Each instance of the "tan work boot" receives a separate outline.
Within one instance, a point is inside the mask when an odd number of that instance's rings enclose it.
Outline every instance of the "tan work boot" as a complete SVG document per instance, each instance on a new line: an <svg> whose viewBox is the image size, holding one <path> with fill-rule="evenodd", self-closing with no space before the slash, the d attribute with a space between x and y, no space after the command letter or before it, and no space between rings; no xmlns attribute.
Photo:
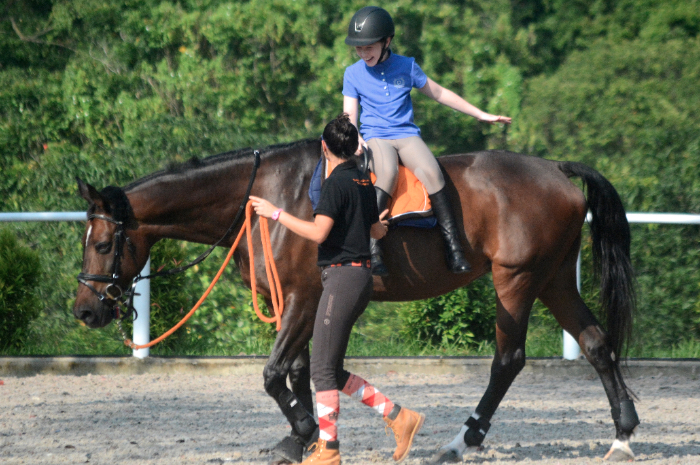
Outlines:
<svg viewBox="0 0 700 465"><path fill-rule="evenodd" d="M327 441L319 438L317 442L312 444L308 450L312 453L299 465L341 465L341 460L339 450L339 441Z"/></svg>
<svg viewBox="0 0 700 465"><path fill-rule="evenodd" d="M393 455L393 459L397 462L403 461L408 455L415 435L419 431L423 424L425 417L424 415L410 410L406 408L401 407L396 419L392 420L387 417L384 420L394 433L397 445L397 447Z"/></svg>

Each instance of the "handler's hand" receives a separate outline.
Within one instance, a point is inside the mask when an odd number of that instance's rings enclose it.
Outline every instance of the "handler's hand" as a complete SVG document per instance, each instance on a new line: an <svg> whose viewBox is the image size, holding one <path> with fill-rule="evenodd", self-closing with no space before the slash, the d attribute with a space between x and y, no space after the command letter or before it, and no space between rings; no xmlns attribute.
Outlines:
<svg viewBox="0 0 700 465"><path fill-rule="evenodd" d="M389 221L385 218L389 211L390 210L386 209L380 214L379 218L380 220L375 223L371 226L370 234L372 238L378 240L382 238L387 234Z"/></svg>
<svg viewBox="0 0 700 465"><path fill-rule="evenodd" d="M272 215L278 208L272 204L268 201L264 199L252 195L248 197L252 201L252 205L257 215L267 218L271 218Z"/></svg>

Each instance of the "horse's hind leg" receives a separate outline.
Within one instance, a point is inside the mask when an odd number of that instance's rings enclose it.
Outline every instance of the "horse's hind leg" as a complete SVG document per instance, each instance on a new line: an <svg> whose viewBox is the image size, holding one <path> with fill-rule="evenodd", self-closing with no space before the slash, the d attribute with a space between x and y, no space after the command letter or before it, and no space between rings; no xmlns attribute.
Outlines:
<svg viewBox="0 0 700 465"><path fill-rule="evenodd" d="M492 266L494 284L497 294L497 307L496 352L492 364L489 384L475 411L469 418L451 443L441 448L433 459L433 463L442 463L446 461L461 461L463 454L470 448L479 449L490 427L490 421L503 398L514 380L525 365L525 343L529 315L535 298L534 283L537 279L532 273Z"/></svg>
<svg viewBox="0 0 700 465"><path fill-rule="evenodd" d="M639 422L634 405L620 372L619 363L612 350L606 342L606 335L593 314L583 301L576 287L575 266L575 256L570 258L538 297L550 309L561 326L577 340L584 355L597 372L602 382L610 404L612 417L616 428L616 439L605 459L629 461L634 455L629 445L629 440Z"/></svg>

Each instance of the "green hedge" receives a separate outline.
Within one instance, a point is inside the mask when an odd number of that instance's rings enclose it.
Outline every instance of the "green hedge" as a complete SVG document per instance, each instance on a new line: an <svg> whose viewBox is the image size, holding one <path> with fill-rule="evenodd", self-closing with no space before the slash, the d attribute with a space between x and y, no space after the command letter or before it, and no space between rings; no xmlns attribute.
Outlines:
<svg viewBox="0 0 700 465"><path fill-rule="evenodd" d="M15 236L10 230L0 229L0 351L12 347L20 347L27 342L29 324L39 313L40 308L35 289L40 277L40 262L38 253L19 243Z"/></svg>

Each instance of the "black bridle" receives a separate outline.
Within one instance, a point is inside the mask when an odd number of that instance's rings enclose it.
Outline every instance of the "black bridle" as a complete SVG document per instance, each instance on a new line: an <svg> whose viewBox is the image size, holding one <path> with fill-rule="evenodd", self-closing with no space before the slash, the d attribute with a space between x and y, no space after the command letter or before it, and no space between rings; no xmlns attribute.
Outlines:
<svg viewBox="0 0 700 465"><path fill-rule="evenodd" d="M150 274L146 276L139 274L132 279L132 283L129 290L123 290L118 283L120 276L124 245L125 243L131 245L131 241L126 234L126 228L124 222L101 214L89 214L88 221L96 219L107 221L116 225L116 230L114 234L114 253L112 271L111 275L91 274L82 272L78 274L77 279L79 283L85 286L95 294L102 303L112 302L111 305L114 311L114 318L119 323L125 318L133 314L135 319L139 316L133 305L133 300L136 295L135 287L139 280L171 275L182 272L206 259L215 248L231 234L243 215L260 163L260 153L257 149L253 153L255 158L254 165L243 200L231 225L223 236L206 251L187 265ZM108 283L103 293L98 290L89 281ZM129 249L135 256L135 250ZM123 305L125 312L120 311Z"/></svg>
<svg viewBox="0 0 700 465"><path fill-rule="evenodd" d="M123 255L123 249L124 243L131 242L126 235L124 222L116 220L108 216L97 214L92 214L88 216L88 221L99 219L112 223L116 225L116 230L114 234L114 253L112 271L111 275L107 275L91 274L82 272L78 274L77 279L79 283L84 285L94 293L103 304L109 301L113 302L112 306L115 311L114 319L120 319L132 314L137 315L136 311L133 306L133 302L135 282L132 284L131 289L125 291L119 286L118 281L120 277L121 267L121 259ZM89 281L109 283L103 292L99 292ZM127 309L123 316L120 316L122 305Z"/></svg>

